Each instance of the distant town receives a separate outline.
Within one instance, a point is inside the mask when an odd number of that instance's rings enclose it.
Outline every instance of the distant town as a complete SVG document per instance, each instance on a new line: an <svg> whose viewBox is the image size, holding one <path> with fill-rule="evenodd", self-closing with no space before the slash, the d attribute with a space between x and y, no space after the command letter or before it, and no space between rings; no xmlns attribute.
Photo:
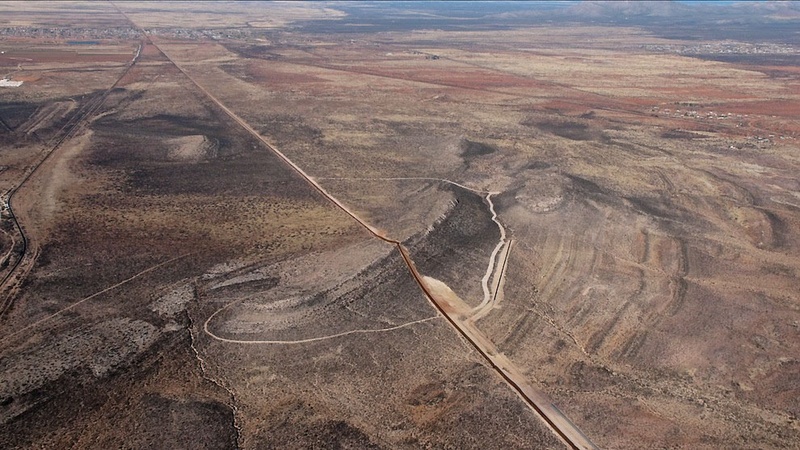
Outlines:
<svg viewBox="0 0 800 450"><path fill-rule="evenodd" d="M787 44L765 43L746 43L729 41L725 42L708 43L691 45L673 44L647 44L640 47L651 52L674 53L685 55L737 54L800 54L797 48Z"/></svg>

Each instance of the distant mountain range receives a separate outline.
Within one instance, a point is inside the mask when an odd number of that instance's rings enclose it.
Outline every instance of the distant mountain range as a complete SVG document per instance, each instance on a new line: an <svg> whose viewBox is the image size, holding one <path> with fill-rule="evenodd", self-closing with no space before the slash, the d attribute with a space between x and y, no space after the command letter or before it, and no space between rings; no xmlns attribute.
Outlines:
<svg viewBox="0 0 800 450"><path fill-rule="evenodd" d="M677 39L731 39L752 42L777 42L800 46L800 1L769 0L765 1L621 1L471 1L451 0L447 1L365 1L333 3L348 14L338 20L315 21L307 24L320 32L352 32L356 25L361 32L374 31L427 29L455 30L464 29L490 29L523 27L549 23L577 23L616 26L635 26L645 28L659 36Z"/></svg>
<svg viewBox="0 0 800 450"><path fill-rule="evenodd" d="M479 20L486 24L503 24L507 26L527 26L546 23L562 23L593 24L607 26L634 26L644 28L659 36L674 39L702 40L706 39L733 40L752 42L771 42L800 46L800 1L754 1L732 2L710 1L585 1L563 2L559 4L520 1L512 2L452 2L462 4L483 4L480 10L485 14ZM444 8L451 2L434 2Z"/></svg>
<svg viewBox="0 0 800 450"><path fill-rule="evenodd" d="M584 18L613 18L636 17L670 17L683 16L696 13L698 6L672 1L584 1L562 10L563 13Z"/></svg>
<svg viewBox="0 0 800 450"><path fill-rule="evenodd" d="M715 1L695 2L665 1L583 1L559 10L558 14L571 16L576 18L610 20L616 21L630 19L685 19L696 20L700 19L727 20L753 22L800 19L800 2L786 1L713 2Z"/></svg>

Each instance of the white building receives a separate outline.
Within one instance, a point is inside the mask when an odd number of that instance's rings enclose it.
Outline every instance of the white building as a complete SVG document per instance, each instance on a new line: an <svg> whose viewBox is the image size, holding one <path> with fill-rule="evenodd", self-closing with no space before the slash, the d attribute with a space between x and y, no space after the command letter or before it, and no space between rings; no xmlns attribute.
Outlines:
<svg viewBox="0 0 800 450"><path fill-rule="evenodd" d="M0 87L18 87L22 85L24 81L13 81L6 78L2 78L4 79L0 79Z"/></svg>

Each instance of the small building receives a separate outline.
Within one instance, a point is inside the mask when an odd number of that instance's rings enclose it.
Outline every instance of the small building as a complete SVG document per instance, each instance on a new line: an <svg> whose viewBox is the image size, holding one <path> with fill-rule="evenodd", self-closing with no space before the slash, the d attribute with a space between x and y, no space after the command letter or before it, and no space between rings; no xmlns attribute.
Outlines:
<svg viewBox="0 0 800 450"><path fill-rule="evenodd" d="M13 81L6 78L2 78L4 79L0 79L0 87L18 87L22 85L24 81Z"/></svg>

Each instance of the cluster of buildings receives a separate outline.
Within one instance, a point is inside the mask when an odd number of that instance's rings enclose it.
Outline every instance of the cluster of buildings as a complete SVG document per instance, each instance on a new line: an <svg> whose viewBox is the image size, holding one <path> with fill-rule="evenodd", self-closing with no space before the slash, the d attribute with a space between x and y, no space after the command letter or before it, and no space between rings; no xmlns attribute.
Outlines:
<svg viewBox="0 0 800 450"><path fill-rule="evenodd" d="M718 42L690 45L682 44L650 44L641 46L648 52L673 53L688 55L733 54L800 54L799 50L790 45L774 43L758 43L758 44L739 42L724 41Z"/></svg>
<svg viewBox="0 0 800 450"><path fill-rule="evenodd" d="M92 28L48 27L0 27L0 36L5 37L36 38L59 40L108 39L134 39L139 37L139 31L132 27Z"/></svg>
<svg viewBox="0 0 800 450"><path fill-rule="evenodd" d="M210 38L216 40L232 39L255 38L264 37L266 30L257 28L252 29L250 28L231 28L209 29L175 28L154 28L145 30L147 34L172 38L189 39L194 40Z"/></svg>
<svg viewBox="0 0 800 450"><path fill-rule="evenodd" d="M4 79L0 79L0 87L18 87L22 85L24 81L16 81L10 80L7 78L2 78Z"/></svg>
<svg viewBox="0 0 800 450"><path fill-rule="evenodd" d="M0 37L34 38L57 41L72 41L76 42L96 40L115 39L137 39L141 36L138 29L131 27L86 28L52 27L0 27ZM173 38L194 39L235 39L261 37L265 34L266 29L230 28L207 30L174 27L176 28L154 28L145 30L148 34Z"/></svg>
<svg viewBox="0 0 800 450"><path fill-rule="evenodd" d="M706 112L688 109L686 110L679 109L661 108L657 106L651 107L651 113L672 117L687 117L699 119L719 120L732 119L740 119L748 117L748 115L735 114L729 113L719 113L712 111L706 111Z"/></svg>

